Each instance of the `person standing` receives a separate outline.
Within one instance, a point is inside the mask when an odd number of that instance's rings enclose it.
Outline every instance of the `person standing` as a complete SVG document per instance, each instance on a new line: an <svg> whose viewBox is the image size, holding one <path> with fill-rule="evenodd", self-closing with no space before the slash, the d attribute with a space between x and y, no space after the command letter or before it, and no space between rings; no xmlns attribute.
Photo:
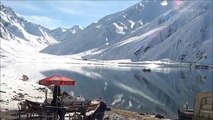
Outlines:
<svg viewBox="0 0 213 120"><path fill-rule="evenodd" d="M91 117L90 119L93 120L94 119L99 120L103 120L104 118L104 114L107 109L107 106L105 102L101 100L99 104L99 106L92 116Z"/></svg>
<svg viewBox="0 0 213 120"><path fill-rule="evenodd" d="M61 94L60 86L55 85L53 91L53 100L51 102L51 106L62 107L62 104L59 98L57 97L62 95ZM65 109L61 108L56 108L52 110L57 113L59 115L60 119L58 120L64 120L65 113Z"/></svg>

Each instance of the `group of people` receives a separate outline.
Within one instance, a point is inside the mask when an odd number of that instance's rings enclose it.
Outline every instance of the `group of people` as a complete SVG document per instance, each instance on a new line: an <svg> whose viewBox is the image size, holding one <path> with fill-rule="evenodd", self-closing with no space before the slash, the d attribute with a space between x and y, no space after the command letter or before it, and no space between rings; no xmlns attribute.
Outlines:
<svg viewBox="0 0 213 120"><path fill-rule="evenodd" d="M53 98L51 102L51 106L56 106L55 107L55 108L53 107L52 112L57 113L60 118L59 120L64 120L65 115L66 111L65 107L64 109L63 107L63 103L61 99L59 98L62 98L57 96L62 96L62 95L61 91L60 86L54 86L53 91ZM104 116L104 112L108 109L106 103L102 101L101 100L99 106L96 110L92 115L88 117L88 120L92 120L94 119L99 120L103 120Z"/></svg>

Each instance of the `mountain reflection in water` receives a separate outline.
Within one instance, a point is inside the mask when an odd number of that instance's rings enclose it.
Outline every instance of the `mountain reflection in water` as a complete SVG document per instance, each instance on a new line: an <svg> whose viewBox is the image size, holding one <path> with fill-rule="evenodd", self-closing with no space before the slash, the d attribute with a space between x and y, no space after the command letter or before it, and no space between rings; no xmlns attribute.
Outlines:
<svg viewBox="0 0 213 120"><path fill-rule="evenodd" d="M66 70L60 69L49 71L44 71L41 73L47 76L55 74L60 74L75 79L77 82L77 86L74 87L66 86L62 88L69 93L74 92L75 96L80 95L87 99L95 99L102 98L107 104L116 108L129 109L135 111L140 111L150 113L159 113L171 118L177 117L177 109L182 107L187 101L192 109L194 104L194 99L197 92L201 92L212 91L212 81L213 77L210 70L191 70L187 68L161 68L155 69L150 72L144 72L142 68L121 67L117 67L109 68L111 67L89 66L75 66L70 68L70 70Z"/></svg>

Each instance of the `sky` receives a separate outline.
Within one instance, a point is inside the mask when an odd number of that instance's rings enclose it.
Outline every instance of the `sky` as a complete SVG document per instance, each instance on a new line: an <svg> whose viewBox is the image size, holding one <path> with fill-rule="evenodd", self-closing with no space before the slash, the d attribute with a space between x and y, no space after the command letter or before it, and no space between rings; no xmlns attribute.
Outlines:
<svg viewBox="0 0 213 120"><path fill-rule="evenodd" d="M90 24L96 21L105 16L125 9L141 1L139 0L130 0L132 1L124 0L126 1L119 0L115 1L111 0L107 1L97 1L99 0L94 1L78 0L46 0L1 0L2 3L7 6L12 8L19 15L31 22L36 23L51 29L58 28L56 27L70 28L75 25L80 25L78 26L86 27Z"/></svg>

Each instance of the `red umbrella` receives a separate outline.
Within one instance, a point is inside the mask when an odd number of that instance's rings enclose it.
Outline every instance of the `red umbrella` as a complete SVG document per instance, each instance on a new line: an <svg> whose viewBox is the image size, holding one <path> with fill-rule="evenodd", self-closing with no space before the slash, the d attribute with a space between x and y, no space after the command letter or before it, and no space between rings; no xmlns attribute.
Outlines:
<svg viewBox="0 0 213 120"><path fill-rule="evenodd" d="M60 86L63 85L68 85L75 86L76 84L75 80L74 80L70 78L58 75L53 75L55 76L51 76L43 79L39 81L39 84L47 86L52 85Z"/></svg>

